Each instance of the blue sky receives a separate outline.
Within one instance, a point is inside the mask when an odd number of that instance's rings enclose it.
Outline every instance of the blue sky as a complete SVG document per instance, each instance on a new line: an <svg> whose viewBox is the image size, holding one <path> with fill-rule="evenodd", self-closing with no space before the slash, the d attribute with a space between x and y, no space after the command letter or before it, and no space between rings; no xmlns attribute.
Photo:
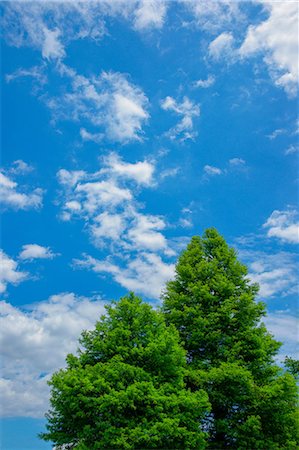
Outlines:
<svg viewBox="0 0 299 450"><path fill-rule="evenodd" d="M103 1L91 2L2 2L2 106L0 196L2 214L0 288L1 297L2 371L2 447L6 450L48 449L52 446L39 441L35 435L44 427L43 417L48 407L47 381L52 372L63 366L66 353L76 350L80 330L91 328L104 309L104 304L132 290L156 305L165 282L172 277L176 259L192 235L200 234L208 227L216 227L248 266L251 279L260 283L260 298L268 305L266 323L277 339L284 342L279 358L296 353L298 209L298 47L298 4L294 2L256 2L133 0Z"/></svg>

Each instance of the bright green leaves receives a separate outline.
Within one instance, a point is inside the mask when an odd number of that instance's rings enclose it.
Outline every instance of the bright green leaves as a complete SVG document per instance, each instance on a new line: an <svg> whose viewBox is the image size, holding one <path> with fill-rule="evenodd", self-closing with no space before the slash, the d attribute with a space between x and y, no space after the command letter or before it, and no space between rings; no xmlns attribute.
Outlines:
<svg viewBox="0 0 299 450"><path fill-rule="evenodd" d="M173 326L167 327L161 314L157 312L134 295L130 295L107 308L107 315L102 317L93 331L83 333L81 343L84 347L78 356L69 355L67 359L68 367L53 375L51 382L52 392L52 410L48 416L48 431L42 437L59 445L74 443L76 449L159 449L203 449L206 445L206 434L201 429L200 424L208 413L210 408L207 394L202 389L192 393L185 386L184 380L186 360L185 352L180 345L178 332Z"/></svg>
<svg viewBox="0 0 299 450"><path fill-rule="evenodd" d="M246 267L237 260L236 253L214 229L210 229L201 237L194 237L179 259L174 280L169 282L163 296L164 303L161 312L157 312L132 294L107 307L107 314L98 321L93 331L83 333L80 341L82 349L77 356L67 355L67 368L54 374L51 381L52 393L51 401L52 409L48 415L48 431L42 437L55 443L58 447L70 443L75 450L116 449L192 449L293 450L298 447L297 392L294 375L298 372L298 362L289 358L285 364L290 373L285 373L272 361L280 346L273 338L261 321L265 313L264 303L254 301L259 288L248 281Z"/></svg>
<svg viewBox="0 0 299 450"><path fill-rule="evenodd" d="M180 257L176 269L176 278L168 284L163 297L164 302L162 307L167 323L175 325L179 332L186 352L189 369L187 380L188 386L194 391L200 387L207 392L212 405L212 411L206 422L210 435L208 448L255 449L296 449L296 424L295 417L297 396L294 377L287 378L273 362L273 358L277 353L281 343L276 342L261 321L266 312L263 303L254 301L259 288L247 279L247 268L237 260L236 253L214 229L208 229L202 237L193 237L187 248ZM296 371L296 364L290 362L289 371Z"/></svg>

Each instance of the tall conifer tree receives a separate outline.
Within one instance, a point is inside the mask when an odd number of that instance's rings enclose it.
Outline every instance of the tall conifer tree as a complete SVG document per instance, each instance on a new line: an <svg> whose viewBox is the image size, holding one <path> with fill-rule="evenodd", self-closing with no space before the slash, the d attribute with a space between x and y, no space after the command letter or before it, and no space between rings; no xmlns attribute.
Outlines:
<svg viewBox="0 0 299 450"><path fill-rule="evenodd" d="M298 448L296 414L297 391L294 377L290 373L285 373L273 362L281 344L276 342L261 321L265 313L264 303L255 301L258 291L258 286L251 283L247 276L247 268L238 261L236 253L214 229L207 229L202 238L193 236L190 244L180 257L176 269L175 279L169 283L163 297L163 310L167 323L175 325L180 334L184 346L187 351L187 358L189 365L189 386L194 390L202 388L208 392L212 407L206 426L210 434L209 448L222 449L262 449L273 450Z"/></svg>

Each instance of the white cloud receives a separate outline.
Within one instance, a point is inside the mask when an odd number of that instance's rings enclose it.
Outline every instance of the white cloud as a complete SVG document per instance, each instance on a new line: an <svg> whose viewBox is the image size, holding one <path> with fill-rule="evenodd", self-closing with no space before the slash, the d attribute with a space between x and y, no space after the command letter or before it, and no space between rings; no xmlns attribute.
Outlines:
<svg viewBox="0 0 299 450"><path fill-rule="evenodd" d="M102 133L92 133L88 131L84 128L81 128L80 131L80 135L83 141L92 141L96 143L98 143L102 141L104 137L104 134Z"/></svg>
<svg viewBox="0 0 299 450"><path fill-rule="evenodd" d="M75 352L78 346L78 339L83 329L91 329L104 311L103 301L77 297L72 292L52 296L46 301L34 304L29 308L23 309L15 307L5 302L0 302L0 326L2 358L2 377L0 381L1 399L1 406L3 410L3 415L7 417L14 416L43 417L49 406L48 402L49 390L47 381L52 373L65 365L65 358L68 353Z"/></svg>
<svg viewBox="0 0 299 450"><path fill-rule="evenodd" d="M147 161L141 161L134 163L126 163L120 159L119 155L112 153L105 159L105 163L110 171L117 176L122 177L133 180L139 184L150 185L153 183L153 176L155 168L154 164Z"/></svg>
<svg viewBox="0 0 299 450"><path fill-rule="evenodd" d="M183 4L191 11L199 27L207 32L214 33L240 21L244 17L240 10L240 2L228 0L214 0L209 2L189 0L183 0Z"/></svg>
<svg viewBox="0 0 299 450"><path fill-rule="evenodd" d="M244 160L241 158L233 158L229 160L229 165L236 168L244 166L246 164L245 160Z"/></svg>
<svg viewBox="0 0 299 450"><path fill-rule="evenodd" d="M204 167L204 171L207 175L212 176L217 175L221 175L223 173L221 169L217 167L209 165L205 165Z"/></svg>
<svg viewBox="0 0 299 450"><path fill-rule="evenodd" d="M174 264L168 264L162 261L161 257L158 254L142 252L134 259L129 262L126 267L119 266L108 261L99 261L87 255L84 260L75 260L74 262L75 266L92 270L96 273L108 273L112 275L116 282L128 290L143 294L148 297L158 299L167 281L173 278L175 268Z"/></svg>
<svg viewBox="0 0 299 450"><path fill-rule="evenodd" d="M165 229L165 222L160 218L158 216L146 215L138 213L135 213L133 222L128 232L128 237L133 244L134 248L148 249L149 250L154 251L167 248L167 242L165 238L159 231Z"/></svg>
<svg viewBox="0 0 299 450"><path fill-rule="evenodd" d="M265 323L267 328L270 332L274 334L274 338L283 343L279 354L279 358L282 362L286 356L292 357L296 359L298 358L298 339L299 335L298 322L298 318L286 312L275 312L273 313L269 313L263 320Z"/></svg>
<svg viewBox="0 0 299 450"><path fill-rule="evenodd" d="M193 123L193 118L200 116L200 110L199 106L195 104L188 98L184 97L182 102L180 103L171 96L167 96L164 100L161 101L161 105L162 109L167 111L171 111L182 117L179 123L168 131L167 134L171 139L176 139L177 137L182 141L189 139L194 139L197 135L197 133L193 131L194 124Z"/></svg>
<svg viewBox="0 0 299 450"><path fill-rule="evenodd" d="M42 190L38 188L33 190L32 192L26 193L24 188L19 188L17 183L9 178L8 176L1 172L0 173L0 201L4 207L19 210L19 209L24 210L33 208L34 209L40 208L42 205Z"/></svg>
<svg viewBox="0 0 299 450"><path fill-rule="evenodd" d="M34 169L32 166L22 160L17 160L12 163L12 167L10 168L9 173L16 175L24 175L29 173L33 171Z"/></svg>
<svg viewBox="0 0 299 450"><path fill-rule="evenodd" d="M134 12L135 18L133 22L135 30L142 30L152 28L160 28L163 26L165 19L167 6L166 1L162 0L140 0L137 5Z"/></svg>
<svg viewBox="0 0 299 450"><path fill-rule="evenodd" d="M287 210L283 211L275 210L263 225L263 227L268 229L267 234L268 237L275 237L285 242L295 244L299 242L299 229L298 212L295 210Z"/></svg>
<svg viewBox="0 0 299 450"><path fill-rule="evenodd" d="M11 284L16 285L23 281L27 278L27 273L18 270L18 263L11 258L7 255L0 249L0 294L6 292L7 284Z"/></svg>
<svg viewBox="0 0 299 450"><path fill-rule="evenodd" d="M136 188L147 187L154 185L153 173L154 175L155 165L147 161L131 163L124 161L115 153L111 153L102 159L103 166L97 171L93 173L87 173L83 171L68 171L62 168L57 174L64 190L61 194L62 206L62 220L71 220L74 216L82 219L93 244L98 248L109 247L110 261L99 261L88 259L89 263L83 265L88 269L94 270L94 264L89 261L96 261L97 271L110 273L116 281L125 287L134 286L134 278L140 293L141 285L141 276L135 267L134 261L140 261L147 269L149 274L159 271L160 266L162 279L168 271L169 264L163 261L161 257L175 256L163 232L166 227L165 219L159 215L147 214L142 211L143 206L137 202ZM143 292L153 292L157 293L157 285L153 287L143 287ZM157 262L157 268L151 266ZM77 262L76 266L82 266Z"/></svg>
<svg viewBox="0 0 299 450"><path fill-rule="evenodd" d="M284 129L275 129L271 134L267 136L270 140L274 140L275 139L279 136L284 134L288 131Z"/></svg>
<svg viewBox="0 0 299 450"><path fill-rule="evenodd" d="M217 60L221 59L222 58L230 59L233 55L234 54L234 50L233 46L234 40L232 33L228 32L224 32L221 34L209 44L209 55L213 58Z"/></svg>
<svg viewBox="0 0 299 450"><path fill-rule="evenodd" d="M290 145L285 151L285 155L289 155L294 154L299 152L299 145Z"/></svg>
<svg viewBox="0 0 299 450"><path fill-rule="evenodd" d="M201 79L194 82L194 86L198 88L208 88L212 86L215 82L215 77L211 75L209 75L207 79Z"/></svg>
<svg viewBox="0 0 299 450"><path fill-rule="evenodd" d="M27 244L22 246L22 250L19 255L19 258L22 260L45 259L52 259L57 255L51 251L52 250L48 247L44 247L37 244Z"/></svg>
<svg viewBox="0 0 299 450"><path fill-rule="evenodd" d="M249 25L246 37L239 51L240 57L247 58L256 55L260 53L264 54L264 61L268 66L271 75L276 85L283 87L289 96L292 97L296 95L298 87L298 2L276 2L260 1L268 14L268 18L262 22L256 25Z"/></svg>
<svg viewBox="0 0 299 450"><path fill-rule="evenodd" d="M41 65L33 66L29 68L19 68L13 72L5 76L5 79L7 83L24 78L31 78L36 81L38 86L40 87L44 86L47 82L48 81L47 76L45 72L45 65L43 64Z"/></svg>
<svg viewBox="0 0 299 450"><path fill-rule="evenodd" d="M6 2L2 22L2 26L5 38L9 44L17 47L28 46L40 51L43 57L48 59L53 58L62 58L65 54L64 48L70 41L86 38L97 40L101 38L105 32L105 26L102 18L103 14L100 7L100 3L88 2L80 3L68 1L64 2L26 2Z"/></svg>
<svg viewBox="0 0 299 450"><path fill-rule="evenodd" d="M49 60L50 59L56 59L63 58L65 55L64 47L63 46L59 40L60 32L58 29L53 30L49 30L49 29L45 27L44 30L44 41L42 47L42 55L45 59Z"/></svg>
<svg viewBox="0 0 299 450"><path fill-rule="evenodd" d="M79 75L72 69L61 63L57 67L61 77L67 79L67 86L63 92L57 96L50 97L46 95L42 97L43 100L52 113L54 121L62 120L67 121L71 120L75 122L85 123L89 126L94 127L96 131L93 133L88 132L84 127L80 127L80 133L83 140L89 140L100 141L103 137L116 142L126 143L133 140L141 140L143 132L142 127L149 117L149 113L147 112L148 100L142 90L128 81L128 77L123 74L112 72L103 72L98 76L93 76L89 78Z"/></svg>
<svg viewBox="0 0 299 450"><path fill-rule="evenodd" d="M129 189L121 188L112 180L106 181L97 181L84 183L80 183L77 185L75 190L78 194L79 198L82 198L82 203L85 210L90 214L96 213L102 206L116 206L124 202L132 200L132 195Z"/></svg>
<svg viewBox="0 0 299 450"><path fill-rule="evenodd" d="M259 295L263 298L282 297L298 293L297 276L297 265L295 255L291 253L284 252L274 253L272 254L264 252L251 250L253 251L241 251L240 254L241 258L247 262L249 269L249 277L251 281L259 283L260 287Z"/></svg>
<svg viewBox="0 0 299 450"><path fill-rule="evenodd" d="M31 47L41 52L44 59L61 60L66 54L65 48L73 41L87 39L97 42L106 34L106 18L112 17L126 19L134 30L141 32L162 27L166 16L167 3L163 0L118 0L98 0L82 2L66 1L56 1L49 2L38 1L4 2L2 25L3 33L8 44L18 47L24 46Z"/></svg>

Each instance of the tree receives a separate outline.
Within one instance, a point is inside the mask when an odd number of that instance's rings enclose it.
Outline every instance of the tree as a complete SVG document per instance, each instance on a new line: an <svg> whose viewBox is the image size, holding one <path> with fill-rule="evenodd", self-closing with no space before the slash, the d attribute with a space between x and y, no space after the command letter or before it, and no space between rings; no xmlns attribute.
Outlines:
<svg viewBox="0 0 299 450"><path fill-rule="evenodd" d="M186 355L179 343L179 335L173 326L166 327L163 316L132 294L107 307L107 314L101 317L93 331L83 333L80 342L82 347L77 356L68 355L66 368L53 375L50 384L52 389L51 400L52 408L48 414L47 432L41 435L43 439L53 441L58 448L83 450L104 449L203 449L206 445L206 433L202 431L200 425L210 408L207 394L200 390L192 392L186 388L184 381Z"/></svg>
<svg viewBox="0 0 299 450"><path fill-rule="evenodd" d="M210 433L209 448L222 449L295 449L297 445L296 407L297 393L295 379L290 373L285 373L273 362L280 346L267 331L261 320L265 313L264 303L255 301L259 286L251 283L247 276L247 268L238 261L236 253L214 229L208 229L202 237L193 237L186 250L181 255L177 263L175 279L169 282L163 296L163 311L167 324L173 324L179 332L186 352L189 367L188 386L194 391L200 388L208 392L212 408L207 424Z"/></svg>

